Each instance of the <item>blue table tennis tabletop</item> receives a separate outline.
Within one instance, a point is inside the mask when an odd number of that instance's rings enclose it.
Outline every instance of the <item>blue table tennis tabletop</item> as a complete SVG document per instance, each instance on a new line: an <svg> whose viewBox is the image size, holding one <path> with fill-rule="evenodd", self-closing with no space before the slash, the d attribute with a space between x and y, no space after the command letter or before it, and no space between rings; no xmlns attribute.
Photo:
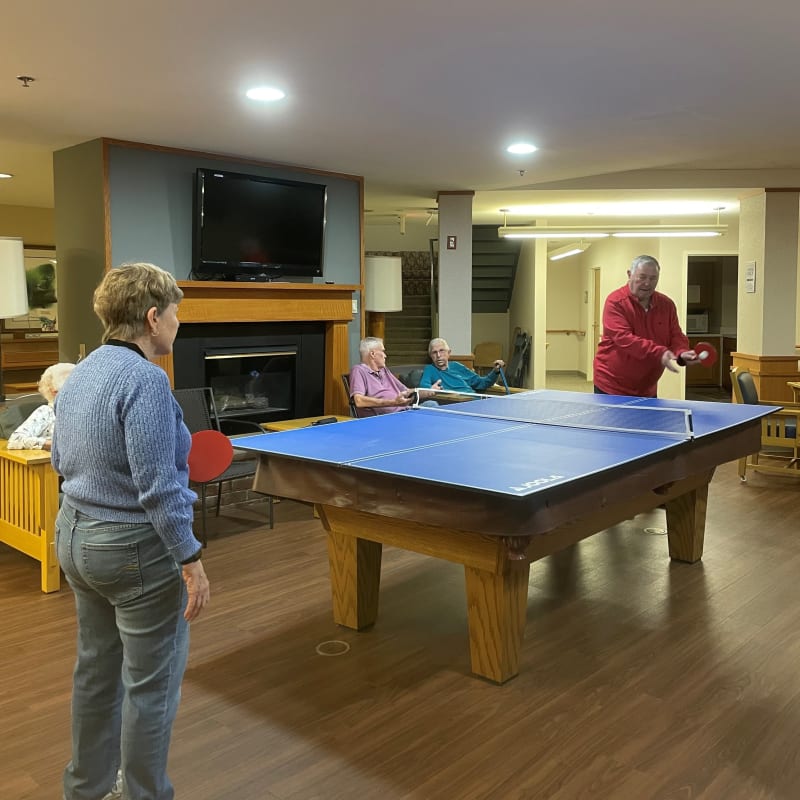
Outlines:
<svg viewBox="0 0 800 800"><path fill-rule="evenodd" d="M314 503L327 533L334 621L356 630L371 627L377 619L382 545L386 544L464 565L471 671L500 684L518 673L525 623L530 564L660 504L665 507L669 558L693 564L702 557L708 487L716 466L758 449L761 417L773 411L771 407L634 398L543 390L401 412L342 423L236 439L238 446L260 455L254 486L258 491Z"/></svg>
<svg viewBox="0 0 800 800"><path fill-rule="evenodd" d="M363 472L366 480L372 472L496 495L523 498L570 482L604 474L634 462L642 462L666 451L692 447L695 443L750 424L774 410L770 407L721 403L623 397L547 390L539 390L432 408L420 408L338 424L239 438L236 447L260 454L320 463Z"/></svg>

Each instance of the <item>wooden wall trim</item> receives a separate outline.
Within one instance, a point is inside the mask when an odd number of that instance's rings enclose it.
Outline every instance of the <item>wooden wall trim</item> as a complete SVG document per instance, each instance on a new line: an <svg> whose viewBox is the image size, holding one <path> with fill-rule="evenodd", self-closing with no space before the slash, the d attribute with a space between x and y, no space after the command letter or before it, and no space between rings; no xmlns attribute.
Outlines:
<svg viewBox="0 0 800 800"><path fill-rule="evenodd" d="M733 352L731 356L733 366L748 370L752 375L761 401L778 403L789 402L793 401L793 394L791 388L787 385L787 381L800 381L800 369L798 369L798 355L771 356Z"/></svg>
<svg viewBox="0 0 800 800"><path fill-rule="evenodd" d="M179 317L182 323L203 322L294 321L324 321L339 320L348 322L352 320L352 293L361 289L359 285L334 285L275 283L263 284L192 281L179 281L178 286L184 291L184 298L180 306Z"/></svg>

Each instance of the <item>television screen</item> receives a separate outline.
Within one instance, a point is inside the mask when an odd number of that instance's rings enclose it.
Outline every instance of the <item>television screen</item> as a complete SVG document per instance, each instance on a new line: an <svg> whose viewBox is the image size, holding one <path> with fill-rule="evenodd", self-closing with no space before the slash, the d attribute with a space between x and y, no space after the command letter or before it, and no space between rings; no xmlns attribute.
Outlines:
<svg viewBox="0 0 800 800"><path fill-rule="evenodd" d="M200 279L258 279L267 280L280 277L310 277L322 275L326 201L326 185L291 181L199 168L196 177L194 229L193 274Z"/></svg>

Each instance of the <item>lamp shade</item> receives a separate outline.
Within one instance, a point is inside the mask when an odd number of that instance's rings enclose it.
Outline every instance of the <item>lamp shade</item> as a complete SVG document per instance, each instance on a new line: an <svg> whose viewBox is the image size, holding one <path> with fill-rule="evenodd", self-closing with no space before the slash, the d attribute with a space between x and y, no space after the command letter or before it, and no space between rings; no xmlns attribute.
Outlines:
<svg viewBox="0 0 800 800"><path fill-rule="evenodd" d="M365 260L365 310L375 312L393 312L402 310L402 269L400 257L378 256L367 256Z"/></svg>
<svg viewBox="0 0 800 800"><path fill-rule="evenodd" d="M28 313L29 309L25 274L23 241L19 238L5 237L0 237L0 294L0 318L8 318Z"/></svg>

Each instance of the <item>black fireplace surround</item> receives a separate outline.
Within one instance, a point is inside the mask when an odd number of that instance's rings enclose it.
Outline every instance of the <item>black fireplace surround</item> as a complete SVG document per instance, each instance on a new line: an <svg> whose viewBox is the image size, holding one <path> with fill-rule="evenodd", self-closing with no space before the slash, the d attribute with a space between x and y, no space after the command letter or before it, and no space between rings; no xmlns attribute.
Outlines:
<svg viewBox="0 0 800 800"><path fill-rule="evenodd" d="M175 389L211 386L220 417L265 422L322 415L324 408L325 323L297 322L243 323L189 323L180 327L173 349L173 373Z"/></svg>

